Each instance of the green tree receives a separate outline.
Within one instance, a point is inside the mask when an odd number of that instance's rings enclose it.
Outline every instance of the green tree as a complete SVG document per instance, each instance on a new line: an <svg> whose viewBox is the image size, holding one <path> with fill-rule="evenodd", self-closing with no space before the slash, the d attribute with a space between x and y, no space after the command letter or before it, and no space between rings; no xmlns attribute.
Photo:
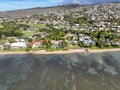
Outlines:
<svg viewBox="0 0 120 90"><path fill-rule="evenodd" d="M96 46L100 48L104 48L105 46L105 41L101 40L103 39L98 39L97 43L96 41Z"/></svg>
<svg viewBox="0 0 120 90"><path fill-rule="evenodd" d="M4 50L9 50L10 48L10 46L8 45L4 45Z"/></svg>
<svg viewBox="0 0 120 90"><path fill-rule="evenodd" d="M103 31L101 32L101 36L102 36L106 38L110 37L109 36L109 32L107 31Z"/></svg>
<svg viewBox="0 0 120 90"><path fill-rule="evenodd" d="M2 24L3 28L1 29L0 30L0 35L1 33L0 37L2 38L2 34L3 34L8 37L11 36L22 36L22 32L20 31L20 27L18 27L16 23L12 21L4 21Z"/></svg>
<svg viewBox="0 0 120 90"><path fill-rule="evenodd" d="M32 50L32 46L28 44L26 49L24 50L28 51Z"/></svg>
<svg viewBox="0 0 120 90"><path fill-rule="evenodd" d="M62 42L61 41L60 48L66 48L68 44L65 40Z"/></svg>
<svg viewBox="0 0 120 90"><path fill-rule="evenodd" d="M83 43L80 41L78 41L78 46L83 47Z"/></svg>
<svg viewBox="0 0 120 90"><path fill-rule="evenodd" d="M5 40L6 38L6 37L3 33L1 36L2 40Z"/></svg>
<svg viewBox="0 0 120 90"><path fill-rule="evenodd" d="M43 45L45 49L51 49L52 45L52 44L49 40L48 42L44 42Z"/></svg>
<svg viewBox="0 0 120 90"><path fill-rule="evenodd" d="M8 38L9 43L11 43L15 42L15 39L13 38Z"/></svg>
<svg viewBox="0 0 120 90"><path fill-rule="evenodd" d="M90 36L93 37L98 38L99 32L97 31L92 31L91 33L90 31Z"/></svg>
<svg viewBox="0 0 120 90"><path fill-rule="evenodd" d="M21 31L19 30L15 30L14 33L15 36L22 36L23 35Z"/></svg>

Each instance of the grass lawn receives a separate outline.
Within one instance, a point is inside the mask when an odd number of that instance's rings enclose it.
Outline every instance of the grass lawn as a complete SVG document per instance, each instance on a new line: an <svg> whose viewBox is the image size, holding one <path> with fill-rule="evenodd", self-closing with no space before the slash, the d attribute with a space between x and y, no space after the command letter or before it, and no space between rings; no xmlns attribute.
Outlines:
<svg viewBox="0 0 120 90"><path fill-rule="evenodd" d="M38 47L31 50L36 51L44 50L44 48L40 48Z"/></svg>
<svg viewBox="0 0 120 90"><path fill-rule="evenodd" d="M3 28L2 24L1 26L0 24L0 28Z"/></svg>
<svg viewBox="0 0 120 90"><path fill-rule="evenodd" d="M90 47L87 49L95 50L99 50L101 48L94 46Z"/></svg>
<svg viewBox="0 0 120 90"><path fill-rule="evenodd" d="M24 36L27 37L33 36L35 33L34 31L23 31Z"/></svg>
<svg viewBox="0 0 120 90"><path fill-rule="evenodd" d="M34 27L37 28L35 27L41 28L45 28L46 27L45 24L37 24L29 23L28 25L32 26L30 27Z"/></svg>
<svg viewBox="0 0 120 90"><path fill-rule="evenodd" d="M45 28L47 26L44 24L38 23L40 24L28 23L23 22L19 24L25 24L30 26L34 28Z"/></svg>
<svg viewBox="0 0 120 90"><path fill-rule="evenodd" d="M0 49L0 52L25 52L25 49L14 49L6 50Z"/></svg>
<svg viewBox="0 0 120 90"><path fill-rule="evenodd" d="M69 45L68 48L71 49L80 49L80 46L76 45Z"/></svg>
<svg viewBox="0 0 120 90"><path fill-rule="evenodd" d="M26 50L24 49L12 49L8 50L5 51L9 52L24 52Z"/></svg>
<svg viewBox="0 0 120 90"><path fill-rule="evenodd" d="M89 47L88 49L95 50L104 50L107 49L105 50L110 49L117 49L117 47L106 47L100 48L96 46L91 46L93 47ZM119 46L118 48L120 48Z"/></svg>

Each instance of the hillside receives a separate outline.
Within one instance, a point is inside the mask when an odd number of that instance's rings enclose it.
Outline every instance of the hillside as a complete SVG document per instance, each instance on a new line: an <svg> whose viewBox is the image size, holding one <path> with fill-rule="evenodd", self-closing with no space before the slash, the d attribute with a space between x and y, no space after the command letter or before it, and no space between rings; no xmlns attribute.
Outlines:
<svg viewBox="0 0 120 90"><path fill-rule="evenodd" d="M21 10L16 10L10 11L0 12L0 16L13 18L18 17L29 15L38 14L42 14L47 13L45 14L49 13L62 12L66 12L67 11L81 6L78 5L76 4L72 5L63 5L59 6L47 7L38 7L29 9Z"/></svg>
<svg viewBox="0 0 120 90"><path fill-rule="evenodd" d="M111 13L116 12L118 16L119 14L120 16L120 3L107 3L105 4L88 5L79 5L75 4L71 5L65 5L57 6L42 8L41 7L33 8L29 9L21 10L10 11L0 12L0 16L13 18L18 17L29 15L37 14L41 14L54 13L52 14L59 13L70 13L76 11L82 11L87 13L85 14L94 14L100 12L98 13L102 12L106 13L110 13L113 14Z"/></svg>
<svg viewBox="0 0 120 90"><path fill-rule="evenodd" d="M90 54L86 53L87 54L81 54L77 53L75 54L55 55L8 55L0 56L0 90L119 90L120 88L120 56L120 52L108 52L104 53L94 53Z"/></svg>

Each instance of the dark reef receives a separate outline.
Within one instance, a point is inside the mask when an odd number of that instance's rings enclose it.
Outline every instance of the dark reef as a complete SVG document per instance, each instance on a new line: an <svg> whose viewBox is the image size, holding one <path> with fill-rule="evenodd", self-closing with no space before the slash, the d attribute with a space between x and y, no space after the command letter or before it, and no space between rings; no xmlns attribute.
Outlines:
<svg viewBox="0 0 120 90"><path fill-rule="evenodd" d="M75 54L55 55L6 55L0 56L0 90L120 90L120 52L107 52L105 53L96 53L87 54L89 53L83 54L75 53Z"/></svg>

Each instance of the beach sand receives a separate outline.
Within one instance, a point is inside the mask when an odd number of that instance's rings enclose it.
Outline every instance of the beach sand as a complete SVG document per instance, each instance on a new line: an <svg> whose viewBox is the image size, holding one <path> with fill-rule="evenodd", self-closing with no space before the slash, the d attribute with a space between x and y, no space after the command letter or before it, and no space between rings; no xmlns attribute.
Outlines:
<svg viewBox="0 0 120 90"><path fill-rule="evenodd" d="M1 52L0 51L0 55L4 55L15 54L63 54L76 53L96 53L109 52L116 51L120 51L120 48L116 48L118 49L104 49L98 50L94 50L86 49L88 50L84 49L71 49L63 51L61 50L57 51L47 52L44 50L36 51L22 52L3 52L5 51Z"/></svg>

